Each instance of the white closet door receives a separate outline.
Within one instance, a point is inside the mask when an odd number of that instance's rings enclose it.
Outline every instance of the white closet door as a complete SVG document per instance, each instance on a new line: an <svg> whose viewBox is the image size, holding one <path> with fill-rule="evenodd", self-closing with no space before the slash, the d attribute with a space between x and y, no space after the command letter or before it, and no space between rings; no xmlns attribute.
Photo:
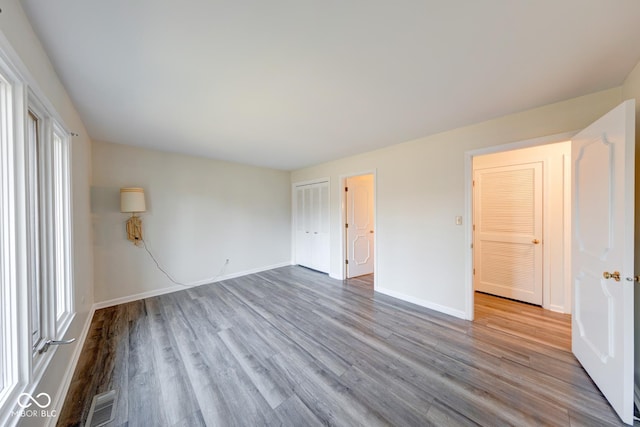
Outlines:
<svg viewBox="0 0 640 427"><path fill-rule="evenodd" d="M328 273L329 267L329 182L322 182L295 187L296 199L295 214L296 230L296 263L313 269Z"/></svg>
<svg viewBox="0 0 640 427"><path fill-rule="evenodd" d="M330 256L329 237L329 182L324 182L314 185L315 192L313 197L314 203L315 223L312 248L313 260L314 269L324 272L329 272Z"/></svg>
<svg viewBox="0 0 640 427"><path fill-rule="evenodd" d="M306 195L305 187L296 187L296 208L295 212L296 234L296 263L302 265L308 265L310 261L310 227L308 215L308 210L307 206L308 202Z"/></svg>
<svg viewBox="0 0 640 427"><path fill-rule="evenodd" d="M475 290L540 305L542 304L542 162L524 164L477 170L474 174L476 196L474 200L475 252Z"/></svg>

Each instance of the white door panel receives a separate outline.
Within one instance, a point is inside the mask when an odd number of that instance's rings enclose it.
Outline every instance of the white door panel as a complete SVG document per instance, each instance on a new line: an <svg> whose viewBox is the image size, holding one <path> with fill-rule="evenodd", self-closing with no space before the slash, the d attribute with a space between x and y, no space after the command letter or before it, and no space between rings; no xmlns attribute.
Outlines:
<svg viewBox="0 0 640 427"><path fill-rule="evenodd" d="M373 175L364 175L347 178L346 182L348 190L346 195L347 217L347 278L374 273L374 190Z"/></svg>
<svg viewBox="0 0 640 427"><path fill-rule="evenodd" d="M474 210L475 242L474 246L475 274L474 278L475 290L540 305L542 304L542 211L542 188L543 170L542 161L506 166L474 170Z"/></svg>
<svg viewBox="0 0 640 427"><path fill-rule="evenodd" d="M295 224L296 240L295 259L297 264L328 273L330 258L329 233L329 182L321 182L312 184L303 185L295 187Z"/></svg>
<svg viewBox="0 0 640 427"><path fill-rule="evenodd" d="M573 176L572 187L573 230L572 251L572 269L574 300L572 324L572 350L581 363L624 422L633 424L634 333L633 324L634 282L625 279L634 277L634 164L635 138L634 134L635 106L633 101L627 101L578 134L572 141ZM620 281L605 278L605 273L620 272Z"/></svg>
<svg viewBox="0 0 640 427"><path fill-rule="evenodd" d="M296 229L296 262L301 265L305 265L309 264L310 260L309 232L306 208L305 203L305 191L304 187L296 187L295 193L296 195Z"/></svg>
<svg viewBox="0 0 640 427"><path fill-rule="evenodd" d="M314 223L312 239L312 268L324 272L328 272L330 267L329 226L329 186L327 182L314 185L313 192L313 201Z"/></svg>

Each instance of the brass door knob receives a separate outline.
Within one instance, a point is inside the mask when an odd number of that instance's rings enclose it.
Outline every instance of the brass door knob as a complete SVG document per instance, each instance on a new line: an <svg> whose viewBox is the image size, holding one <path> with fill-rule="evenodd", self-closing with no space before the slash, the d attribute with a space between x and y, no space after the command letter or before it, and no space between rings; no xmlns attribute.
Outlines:
<svg viewBox="0 0 640 427"><path fill-rule="evenodd" d="M620 276L620 272L616 271L615 270L612 274L606 271L604 272L603 273L603 277L608 280L609 279L613 278L616 282L619 282L621 280Z"/></svg>
<svg viewBox="0 0 640 427"><path fill-rule="evenodd" d="M541 242L537 239L533 239L532 242L534 244L538 244Z"/></svg>

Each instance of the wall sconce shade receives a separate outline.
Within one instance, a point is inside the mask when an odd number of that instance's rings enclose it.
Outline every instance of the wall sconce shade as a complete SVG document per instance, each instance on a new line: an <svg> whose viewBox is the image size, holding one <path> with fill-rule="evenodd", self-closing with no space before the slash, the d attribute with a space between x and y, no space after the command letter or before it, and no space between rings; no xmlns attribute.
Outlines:
<svg viewBox="0 0 640 427"><path fill-rule="evenodd" d="M140 218L135 213L146 212L146 206L143 188L131 187L120 189L121 212L126 213L131 213L131 216L126 224L127 238L137 246L141 245L143 240L142 233L142 226Z"/></svg>
<svg viewBox="0 0 640 427"><path fill-rule="evenodd" d="M131 187L129 188L121 188L120 190L121 212L128 212L132 213L139 212L145 212L146 208L144 190L143 188Z"/></svg>

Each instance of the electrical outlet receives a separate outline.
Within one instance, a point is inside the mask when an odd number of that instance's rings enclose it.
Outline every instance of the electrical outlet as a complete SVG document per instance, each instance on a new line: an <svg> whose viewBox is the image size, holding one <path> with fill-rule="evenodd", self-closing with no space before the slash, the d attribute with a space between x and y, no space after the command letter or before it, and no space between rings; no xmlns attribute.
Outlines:
<svg viewBox="0 0 640 427"><path fill-rule="evenodd" d="M227 258L225 262L225 264L229 264L230 260Z"/></svg>
<svg viewBox="0 0 640 427"><path fill-rule="evenodd" d="M455 224L458 225L462 225L462 216L456 216L455 219Z"/></svg>

